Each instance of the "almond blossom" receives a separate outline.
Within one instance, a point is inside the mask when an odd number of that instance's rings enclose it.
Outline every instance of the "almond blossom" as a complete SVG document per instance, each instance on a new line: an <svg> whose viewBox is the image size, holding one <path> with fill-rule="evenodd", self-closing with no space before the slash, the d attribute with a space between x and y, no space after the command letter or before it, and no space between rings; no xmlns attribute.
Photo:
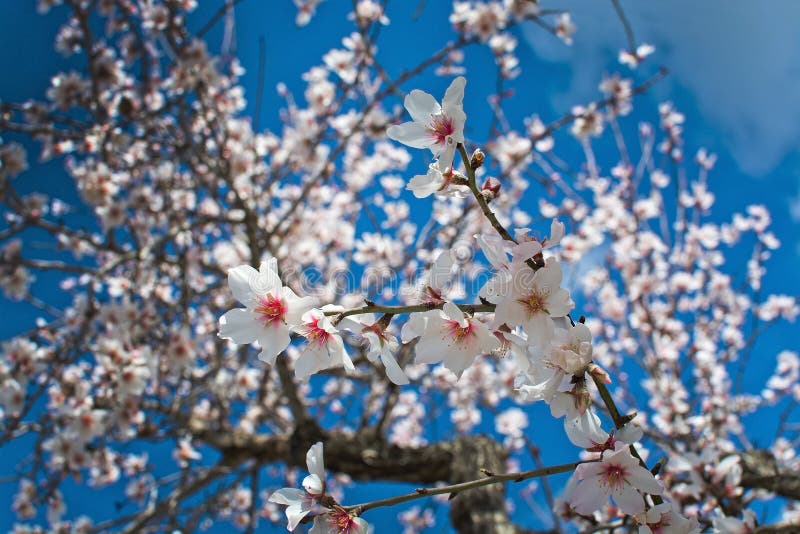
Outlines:
<svg viewBox="0 0 800 534"><path fill-rule="evenodd" d="M446 92L441 105L429 94L418 89L413 90L405 97L404 105L412 118L411 122L390 126L387 130L388 137L402 143L415 148L429 148L438 160L439 169L451 169L457 144L464 142L464 126L466 118L462 105L466 81L464 77L460 76L452 81Z"/></svg>
<svg viewBox="0 0 800 534"><path fill-rule="evenodd" d="M496 284L487 295L488 300L497 304L496 310L495 323L511 326L521 326L528 336L531 343L543 346L553 339L555 332L554 318L565 317L574 306L574 303L565 289L559 288L563 275L558 261L552 259L547 261L545 266L534 272L526 263L511 264L508 279Z"/></svg>
<svg viewBox="0 0 800 534"><path fill-rule="evenodd" d="M368 534L369 530L369 525L365 520L359 517L355 517L351 515L343 509L339 508L335 508L327 513L317 515L311 528L308 534Z"/></svg>
<svg viewBox="0 0 800 534"><path fill-rule="evenodd" d="M367 358L373 362L380 360L385 368L387 376L394 384L403 385L410 383L408 378L396 360L394 355L398 352L400 346L395 336L386 331L386 326L375 320L374 314L361 314L356 318L346 317L339 323L340 327L361 335L367 343Z"/></svg>
<svg viewBox="0 0 800 534"><path fill-rule="evenodd" d="M303 314L300 324L296 328L297 333L304 337L306 342L295 364L295 373L298 378L304 379L322 370L335 366L342 365L348 373L355 370L354 365L348 354L338 329L333 324L322 309L313 309Z"/></svg>
<svg viewBox="0 0 800 534"><path fill-rule="evenodd" d="M673 509L672 503L667 502L663 502L652 507L642 514L636 517L640 524L638 534L696 534L700 532L696 519L690 520L682 516Z"/></svg>
<svg viewBox="0 0 800 534"><path fill-rule="evenodd" d="M494 336L487 326L474 318L469 317L454 304L448 301L441 310L433 310L415 316L404 326L402 334L405 343L419 336L415 350L416 362L432 364L444 361L444 366L460 377L464 370L471 365L476 357L500 348L501 344L498 338Z"/></svg>
<svg viewBox="0 0 800 534"><path fill-rule="evenodd" d="M290 329L300 322L301 316L313 306L313 299L309 297L298 297L290 288L283 286L277 272L277 260L273 258L262 263L258 272L247 264L231 269L228 274L228 283L235 298L247 308L230 310L220 318L219 336L239 344L246 344L258 341L261 348L259 359L273 365L278 354L285 350L291 342Z"/></svg>
<svg viewBox="0 0 800 534"><path fill-rule="evenodd" d="M609 498L613 499L618 508L627 514L634 515L642 512L645 508L643 493L659 495L663 492L663 488L649 471L639 465L639 461L632 456L628 446L620 442L614 451L605 453L601 461L579 465L572 476L578 480L569 504L580 514L588 515L600 509Z"/></svg>
<svg viewBox="0 0 800 534"><path fill-rule="evenodd" d="M303 479L302 484L303 489L291 488L282 488L272 493L268 501L287 506L286 513L288 522L287 529L292 532L304 517L311 511L314 504L318 502L325 494L325 474L323 454L323 442L316 442L308 451L306 457L307 468L310 474Z"/></svg>
<svg viewBox="0 0 800 534"><path fill-rule="evenodd" d="M421 175L415 175L408 183L406 189L411 191L416 198L425 198L446 188L449 182L448 175L444 174L440 167L441 160L430 164L427 174Z"/></svg>

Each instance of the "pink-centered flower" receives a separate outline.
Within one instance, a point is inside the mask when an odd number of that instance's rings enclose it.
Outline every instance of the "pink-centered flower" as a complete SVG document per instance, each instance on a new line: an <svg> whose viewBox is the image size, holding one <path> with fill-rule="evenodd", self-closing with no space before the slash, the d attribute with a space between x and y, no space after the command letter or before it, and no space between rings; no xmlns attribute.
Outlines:
<svg viewBox="0 0 800 534"><path fill-rule="evenodd" d="M420 337L415 349L417 362L432 364L440 362L460 377L464 370L469 367L478 355L488 353L499 348L501 344L498 338L494 336L487 326L474 318L468 317L453 303L447 301L441 309L413 315L403 329L402 336L404 343L416 337Z"/></svg>
<svg viewBox="0 0 800 534"><path fill-rule="evenodd" d="M367 343L366 357L373 363L379 359L385 368L387 377L395 384L404 385L410 383L408 378L396 360L394 356L399 350L399 345L395 336L386 331L386 326L376 321L374 314L364 314L353 317L346 317L338 324L342 328L361 335Z"/></svg>
<svg viewBox="0 0 800 534"><path fill-rule="evenodd" d="M295 373L298 378L304 379L315 373L325 369L339 365L343 366L348 373L355 370L354 364L347 353L339 331L325 314L324 309L311 309L302 316L301 323L294 329L306 339L306 344L295 364Z"/></svg>
<svg viewBox="0 0 800 534"><path fill-rule="evenodd" d="M633 515L641 513L645 508L643 493L661 494L664 490L649 470L642 467L631 454L627 444L619 442L613 452L606 452L600 462L580 464L572 475L579 481L575 488L570 501L571 507L581 514L588 515L600 509L608 499L612 498L619 509L626 514Z"/></svg>
<svg viewBox="0 0 800 534"><path fill-rule="evenodd" d="M368 523L362 518L353 516L341 508L336 508L327 513L316 516L312 527L309 531L309 534L367 534L369 527Z"/></svg>
<svg viewBox="0 0 800 534"><path fill-rule="evenodd" d="M260 359L268 363L273 364L278 354L287 348L290 342L290 329L300 321L302 315L313 306L313 299L309 297L300 298L288 287L283 286L277 273L277 260L273 258L262 263L258 271L248 265L237 266L229 271L228 280L230 288L235 298L246 307L230 310L220 318L219 336L232 341L237 344L246 344L258 341L261 348Z"/></svg>
<svg viewBox="0 0 800 534"><path fill-rule="evenodd" d="M303 489L291 488L282 488L271 494L268 501L287 506L286 513L288 523L286 528L292 532L304 517L312 510L313 505L325 495L325 478L322 442L317 442L308 450L306 460L309 474L302 482Z"/></svg>
<svg viewBox="0 0 800 534"><path fill-rule="evenodd" d="M554 338L555 325L552 318L565 317L575 305L568 292L560 287L563 276L560 264L555 260L549 259L544 267L534 272L525 262L512 262L507 278L498 278L492 287L487 288L486 297L489 301L496 303L495 318L496 325L521 326L528 336L529 342L533 345L544 346Z"/></svg>
<svg viewBox="0 0 800 534"><path fill-rule="evenodd" d="M413 90L405 98L404 105L412 118L411 122L390 126L387 130L388 137L406 145L416 148L429 148L439 160L439 169L445 170L452 167L457 144L465 142L463 132L466 116L463 110L463 98L466 81L464 77L458 76L448 87L441 105L429 94L420 90Z"/></svg>
<svg viewBox="0 0 800 534"><path fill-rule="evenodd" d="M637 521L640 523L638 534L695 534L701 532L696 520L691 520L682 516L673 509L672 503L664 502L653 507L636 517Z"/></svg>

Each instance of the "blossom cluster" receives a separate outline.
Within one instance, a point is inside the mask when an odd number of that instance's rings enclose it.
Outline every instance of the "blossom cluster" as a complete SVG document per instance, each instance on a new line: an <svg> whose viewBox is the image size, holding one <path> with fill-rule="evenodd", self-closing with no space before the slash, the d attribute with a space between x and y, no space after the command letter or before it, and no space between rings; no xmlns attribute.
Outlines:
<svg viewBox="0 0 800 534"><path fill-rule="evenodd" d="M0 445L9 456L2 484L14 485L15 532L200 531L218 522L244 530L314 521L313 533L366 532L369 506L345 506L345 489L356 480L396 480L421 486L464 482L463 465L478 484L492 479L471 454L453 458L453 449L477 442L496 475L550 462L553 447L576 447L568 478L521 484L495 485L491 520L512 531L512 515L549 528L563 521L583 531L626 526L644 533L753 532L765 501L783 522L798 522L800 509L776 477L753 476L754 457L780 475L800 469L793 410L800 397L800 357L790 346L770 352L754 346L767 328L781 328L799 316L795 295L775 293L766 267L782 247L765 205L747 205L731 216L721 216L714 192L716 155L702 148L692 156L683 132L692 120L666 101L654 113L655 121L631 126L635 97L660 79L661 72L643 80L658 56L652 46L632 43L618 55L624 71L603 76L597 99L550 118L532 102L529 117L511 117L505 101L523 88L517 28L525 24L570 43L576 28L569 13L527 0L458 0L427 36L442 47L394 76L383 39L405 3L286 1L298 25L326 24L338 9L348 28L296 81L263 91L279 111L268 124L247 116L242 64L235 58L236 1L211 14L195 0L38 1L39 10L64 19L54 43L71 67L53 75L40 101L0 102L0 297L31 322L0 343ZM449 507L456 529L467 499L444 496L399 512L398 520L409 533L442 528L440 508ZM61 161L73 195L62 198L40 183L38 158ZM76 490L117 503L77 515ZM444 80L436 97L410 86L429 69ZM755 427L765 415L777 424L774 440ZM775 368L770 377L752 372L756 361ZM220 47L209 37L215 24L223 31ZM475 118L492 114L488 135ZM473 87L496 87L496 94L480 95ZM495 84L474 82L494 70ZM208 14L209 26L194 26Z"/></svg>

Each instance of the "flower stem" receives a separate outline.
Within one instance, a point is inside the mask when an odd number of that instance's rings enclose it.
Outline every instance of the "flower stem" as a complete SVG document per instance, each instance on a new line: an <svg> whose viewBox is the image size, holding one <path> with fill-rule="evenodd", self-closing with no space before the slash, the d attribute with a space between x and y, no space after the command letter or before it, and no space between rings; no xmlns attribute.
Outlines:
<svg viewBox="0 0 800 534"><path fill-rule="evenodd" d="M476 199L484 215L499 234L506 240L516 243L517 242L506 229L497 219L477 185L475 172L470 163L470 159L463 144L459 143L457 147L466 169L468 181L468 186Z"/></svg>

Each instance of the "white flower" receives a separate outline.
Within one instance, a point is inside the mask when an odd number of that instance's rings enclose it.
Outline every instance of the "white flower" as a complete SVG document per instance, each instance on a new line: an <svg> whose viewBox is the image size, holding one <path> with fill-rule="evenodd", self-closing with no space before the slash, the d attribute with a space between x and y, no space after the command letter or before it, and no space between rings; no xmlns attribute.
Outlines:
<svg viewBox="0 0 800 534"><path fill-rule="evenodd" d="M638 530L638 534L695 534L701 532L696 520L690 520L682 516L675 511L672 504L668 502L664 502L654 506L636 518L641 525Z"/></svg>
<svg viewBox="0 0 800 534"><path fill-rule="evenodd" d="M474 360L478 355L488 353L499 348L500 342L483 323L465 315L454 303L446 302L442 310L435 310L412 316L403 328L402 337L405 342L416 337L420 337L415 349L417 362L431 364L443 361L445 366L460 377L463 372Z"/></svg>
<svg viewBox="0 0 800 534"><path fill-rule="evenodd" d="M232 340L235 344L246 344L258 341L261 348L260 359L272 365L278 354L287 348L290 342L290 329L300 321L301 316L313 306L313 299L309 297L300 298L288 287L283 286L277 273L277 259L262 262L259 271L248 265L237 266L228 272L228 280L230 288L235 298L247 308L230 310L220 318L219 337Z"/></svg>
<svg viewBox="0 0 800 534"><path fill-rule="evenodd" d="M457 143L464 143L463 129L466 118L462 104L466 79L459 75L448 87L441 105L429 94L420 90L413 90L405 97L404 104L413 120L399 125L392 125L387 130L388 137L402 143L415 148L429 148L439 160L439 169L446 169L452 166Z"/></svg>
<svg viewBox="0 0 800 534"><path fill-rule="evenodd" d="M592 359L591 331L585 324L578 323L574 325L555 329L554 339L550 343L548 352L545 356L545 361L568 374L582 374Z"/></svg>
<svg viewBox="0 0 800 534"><path fill-rule="evenodd" d="M556 35L564 41L568 45L572 44L572 36L576 30L576 26L572 21L569 13L564 12L556 18Z"/></svg>
<svg viewBox="0 0 800 534"><path fill-rule="evenodd" d="M557 261L550 259L545 266L535 272L523 262L512 262L509 275L506 280L500 279L487 291L486 299L497 304L495 312L495 325L521 326L527 335L530 343L534 345L545 346L554 336L555 326L552 318L565 317L575 305L566 290L559 287L563 276L560 265Z"/></svg>
<svg viewBox="0 0 800 534"><path fill-rule="evenodd" d="M411 191L416 198L425 198L437 192L442 190L446 187L448 182L442 172L439 166L440 163L437 161L430 164L427 174L423 175L415 175L407 184L406 189Z"/></svg>
<svg viewBox="0 0 800 534"><path fill-rule="evenodd" d="M398 385L408 384L409 380L393 355L398 352L399 346L396 337L386 331L385 327L376 322L373 314L362 314L356 319L349 317L344 318L339 324L340 327L362 335L368 343L367 358L373 362L379 359L386 369L387 377L394 383Z"/></svg>
<svg viewBox="0 0 800 534"><path fill-rule="evenodd" d="M626 514L633 515L643 512L645 508L644 498L641 492L652 494L661 494L663 489L654 476L631 455L628 445L620 442L614 452L606 452L600 462L585 463L578 466L573 475L578 481L570 500L570 505L579 513L588 515L600 509L608 498L612 496L618 508Z"/></svg>
<svg viewBox="0 0 800 534"><path fill-rule="evenodd" d="M367 534L369 530L369 525L363 518L350 516L343 508L334 509L327 513L316 516L312 527L309 531L309 534Z"/></svg>
<svg viewBox="0 0 800 534"><path fill-rule="evenodd" d="M298 378L304 379L321 370L342 364L347 372L355 371L354 365L347 352L339 332L321 309L311 309L302 316L301 324L295 330L306 339L307 343L295 364L295 373Z"/></svg>
<svg viewBox="0 0 800 534"><path fill-rule="evenodd" d="M322 442L317 442L308 450L306 460L309 474L302 482L303 489L291 488L282 488L271 494L268 501L287 506L286 513L288 522L287 529L292 532L304 517L311 511L313 504L325 495L325 478Z"/></svg>
<svg viewBox="0 0 800 534"><path fill-rule="evenodd" d="M635 51L624 50L620 50L618 59L620 63L626 65L632 69L636 68L647 57L655 51L655 47L645 43L638 46Z"/></svg>

